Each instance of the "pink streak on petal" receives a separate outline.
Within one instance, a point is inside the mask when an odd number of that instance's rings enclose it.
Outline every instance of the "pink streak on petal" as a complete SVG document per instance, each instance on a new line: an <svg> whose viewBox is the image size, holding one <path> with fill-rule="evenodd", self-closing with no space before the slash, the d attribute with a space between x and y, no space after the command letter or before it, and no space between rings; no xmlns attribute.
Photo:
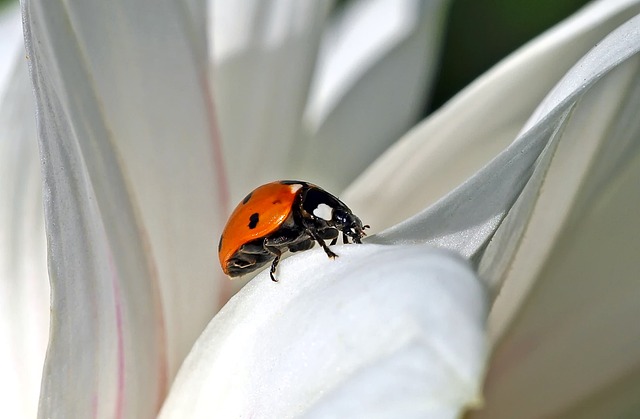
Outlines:
<svg viewBox="0 0 640 419"><path fill-rule="evenodd" d="M139 225L140 236L147 256L147 264L152 282L152 289L154 305L154 317L156 321L155 327L157 332L158 364L158 398L156 401L156 412L159 412L168 391L169 384L168 381L168 363L167 346L168 348L166 325L164 316L162 294L160 283L155 261L152 260L153 254L146 231Z"/></svg>
<svg viewBox="0 0 640 419"><path fill-rule="evenodd" d="M116 418L123 418L124 401L125 379L125 367L124 344L124 340L121 298L120 289L117 277L112 277L112 284L114 295L114 303L117 337L117 360L118 364L117 369L117 378L118 376L116 402L114 416ZM110 262L112 266L112 272L115 272L115 266L113 265L113 261L110 257Z"/></svg>
<svg viewBox="0 0 640 419"><path fill-rule="evenodd" d="M138 237L140 238L146 263L147 271L149 275L153 305L153 315L156 334L157 362L157 399L155 403L155 412L159 412L168 391L169 384L168 361L167 349L168 345L166 325L163 307L162 289L157 269L157 265L153 257L154 255L147 232L142 222L136 222ZM140 212L134 200L130 199L132 207L136 216L136 220L140 220Z"/></svg>
<svg viewBox="0 0 640 419"><path fill-rule="evenodd" d="M166 331L164 317L162 308L160 304L156 314L157 324L159 353L158 354L158 398L156 402L156 412L159 412L166 397L168 390L168 375L167 344ZM159 298L159 290L155 289L158 291L155 295Z"/></svg>

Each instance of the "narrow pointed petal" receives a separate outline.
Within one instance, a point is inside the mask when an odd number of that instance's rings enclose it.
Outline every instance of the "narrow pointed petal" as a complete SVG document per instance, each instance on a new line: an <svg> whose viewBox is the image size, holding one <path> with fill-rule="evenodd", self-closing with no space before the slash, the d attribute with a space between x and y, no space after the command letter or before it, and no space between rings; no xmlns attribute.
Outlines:
<svg viewBox="0 0 640 419"><path fill-rule="evenodd" d="M333 2L329 0L280 0L276 1L252 0L248 1L223 0L210 2L212 40L210 51L213 62L214 93L221 135L223 139L226 159L235 163L228 168L233 202L240 201L247 191L264 182L291 176L286 169L291 159L290 150L300 131L300 123L312 75L319 43L326 17Z"/></svg>
<svg viewBox="0 0 640 419"><path fill-rule="evenodd" d="M36 417L41 378L49 332L49 286L46 261L46 243L42 202L42 188L35 118L35 106L26 62L23 51L13 51L14 60L6 57L6 63L13 63L13 72L7 78L7 87L0 96L0 372L0 404L3 416L11 418L29 418Z"/></svg>
<svg viewBox="0 0 640 419"><path fill-rule="evenodd" d="M357 0L349 3L335 19L325 33L304 118L305 131L296 150L300 155L296 160L298 174L317 180L332 190L342 190L393 142L414 125L423 110L430 82L435 71L449 2L445 0Z"/></svg>
<svg viewBox="0 0 640 419"><path fill-rule="evenodd" d="M550 144L541 156L536 172L491 242L480 264L481 276L494 278L500 290L490 316L491 336L495 349L486 385L487 407L475 417L507 418L570 417L590 407L601 409L602 417L631 417L637 414L638 367L640 326L636 320L640 315L638 274L640 267L637 251L640 247L640 226L636 211L640 206L640 122L636 116L640 105L640 55L636 53L583 93L563 120ZM588 77L586 73L599 67L599 62L616 59L621 49L640 46L640 19L638 15L600 43L566 78L541 106L533 122L545 119L549 109L554 108L565 94Z"/></svg>
<svg viewBox="0 0 640 419"><path fill-rule="evenodd" d="M335 247L341 257L330 261L321 249L308 251L283 261L278 268L279 283L273 283L265 270L239 292L210 323L181 369L161 414L161 418L208 417L214 414L221 417L316 417L416 417L455 418L466 406L478 403L485 353L484 319L485 311L484 288L465 262L449 253L424 246L380 246L363 244Z"/></svg>
<svg viewBox="0 0 640 419"><path fill-rule="evenodd" d="M640 12L640 2L636 0L601 0L592 4L523 47L481 77L397 143L352 184L343 196L355 212L372 225L373 231L380 231L413 215L436 202L487 164L511 143L540 102L564 74L590 49L607 34L628 19ZM387 205L382 204L379 198L381 189L385 194Z"/></svg>
<svg viewBox="0 0 640 419"><path fill-rule="evenodd" d="M544 113L537 112L525 131L489 164L474 176L435 204L413 217L391 228L372 238L372 242L388 243L393 242L421 242L455 250L467 257L477 259L496 230L534 173L539 158L544 150L554 146L554 141L561 132L564 122L582 95L591 88L604 76L627 60L633 60L640 49L640 38L632 24L625 24L614 37L608 37L607 50L599 46L581 61L575 67L542 105L546 108Z"/></svg>
<svg viewBox="0 0 640 419"><path fill-rule="evenodd" d="M184 3L166 0L149 3L118 1L90 3L80 1L58 2L32 0L23 3L27 48L37 103L40 144L45 186L45 213L49 247L49 270L52 286L52 334L43 381L40 409L41 417L152 417L160 407L169 383L189 348L217 308L215 241L222 224L227 200L209 93L205 44L191 40L200 26L193 19L204 19L204 13L196 13Z"/></svg>

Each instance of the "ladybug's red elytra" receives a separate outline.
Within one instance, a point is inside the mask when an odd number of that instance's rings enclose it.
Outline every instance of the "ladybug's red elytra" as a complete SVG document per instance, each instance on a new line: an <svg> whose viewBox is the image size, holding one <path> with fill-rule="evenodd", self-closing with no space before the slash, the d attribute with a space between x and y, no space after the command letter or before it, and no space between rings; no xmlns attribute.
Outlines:
<svg viewBox="0 0 640 419"><path fill-rule="evenodd" d="M328 257L333 258L338 257L327 245L324 240L331 240L331 245L336 244L340 231L343 236L343 243L349 243L349 236L354 243L360 243L368 225L363 225L359 218L339 199L317 186L306 182L293 180L286 180L269 183L261 186L250 193L240 202L231 215L220 238L218 250L221 266L225 274L234 277L245 275L272 261L270 272L271 279L277 282L275 274L281 255L287 251L296 252L312 248L316 242L321 245Z"/></svg>

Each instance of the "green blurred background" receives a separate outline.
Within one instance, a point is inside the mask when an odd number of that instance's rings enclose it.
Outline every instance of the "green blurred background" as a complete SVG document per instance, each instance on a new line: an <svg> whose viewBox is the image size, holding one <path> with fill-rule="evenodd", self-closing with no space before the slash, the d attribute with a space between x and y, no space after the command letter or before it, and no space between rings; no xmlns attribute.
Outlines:
<svg viewBox="0 0 640 419"><path fill-rule="evenodd" d="M452 96L501 59L534 37L575 12L589 1L582 0L452 0L445 36L441 65L434 87L435 91L431 103L425 113L437 108Z"/></svg>
<svg viewBox="0 0 640 419"><path fill-rule="evenodd" d="M586 0L452 0L445 35L445 41L442 51L442 59L431 102L425 110L425 115L439 106L502 58L526 42L571 14L588 2ZM0 7L5 6L15 0L0 0ZM346 0L339 1L338 5L343 4Z"/></svg>

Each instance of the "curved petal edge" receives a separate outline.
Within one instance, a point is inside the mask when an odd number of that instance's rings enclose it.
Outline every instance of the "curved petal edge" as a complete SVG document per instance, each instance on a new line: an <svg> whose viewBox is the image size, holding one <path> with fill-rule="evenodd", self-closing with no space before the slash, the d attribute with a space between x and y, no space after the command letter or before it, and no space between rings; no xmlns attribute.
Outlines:
<svg viewBox="0 0 640 419"><path fill-rule="evenodd" d="M330 261L321 249L304 252L282 262L278 271L279 284L270 281L267 272L262 272L233 298L210 323L181 368L160 417L204 417L214 412L221 417L238 417L268 411L273 417L323 417L327 414L367 417L382 410L401 416L438 413L437 417L454 417L466 407L478 403L486 353L484 327L487 307L485 290L466 262L454 254L424 246L385 246L364 244L334 247L340 257Z"/></svg>

